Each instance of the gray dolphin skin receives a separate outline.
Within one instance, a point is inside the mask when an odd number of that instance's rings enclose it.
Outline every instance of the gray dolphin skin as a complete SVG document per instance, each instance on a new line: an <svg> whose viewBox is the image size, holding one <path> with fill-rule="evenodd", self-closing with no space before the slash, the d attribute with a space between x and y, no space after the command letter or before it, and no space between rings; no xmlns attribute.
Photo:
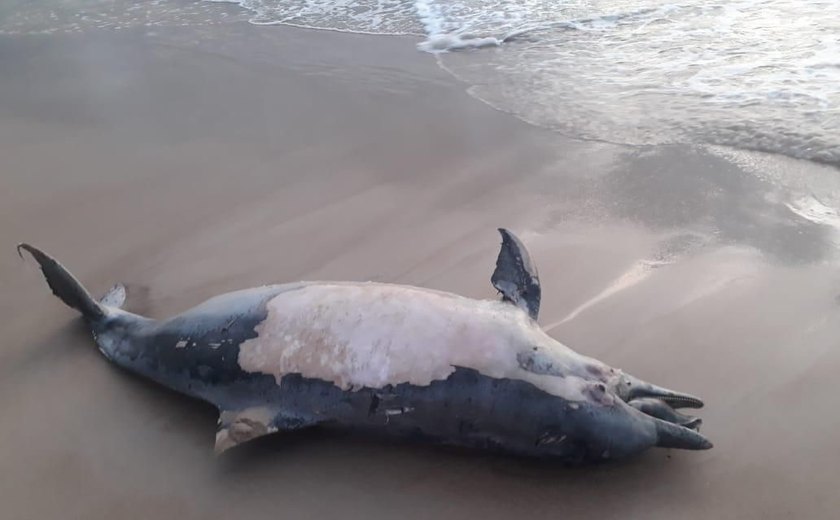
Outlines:
<svg viewBox="0 0 840 520"><path fill-rule="evenodd" d="M393 284L340 282L304 282L266 286L219 295L171 319L155 320L121 310L127 292L118 284L97 302L61 264L30 244L18 245L36 259L54 295L83 315L102 354L116 365L181 393L209 402L220 410L215 448L217 453L267 434L319 425L550 459L572 464L628 457L654 446L698 450L713 447L697 430L701 420L679 413L675 409L703 407L698 398L652 385L576 352L547 335L537 323L541 294L538 274L523 243L509 231L501 228L502 245L491 281L502 296L500 300L476 300L441 291Z"/></svg>

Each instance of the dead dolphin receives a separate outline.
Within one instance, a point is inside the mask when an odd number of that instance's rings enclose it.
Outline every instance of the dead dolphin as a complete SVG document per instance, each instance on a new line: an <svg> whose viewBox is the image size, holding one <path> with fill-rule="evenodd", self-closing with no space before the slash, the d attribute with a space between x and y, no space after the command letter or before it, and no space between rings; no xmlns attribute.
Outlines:
<svg viewBox="0 0 840 520"><path fill-rule="evenodd" d="M364 431L382 431L395 435L577 463L630 456L654 446L688 449L709 449L713 445L695 430L700 420L677 413L674 408L700 408L700 399L649 384L576 352L544 333L536 322L541 294L538 274L523 244L509 231L500 229L503 240L492 282L502 296L501 301L477 300L441 291L386 283L308 282L264 286L220 295L172 319L154 320L121 310L127 293L119 284L97 302L59 262L27 243L17 246L34 256L54 294L84 317L102 354L117 365L177 391L213 404L220 412L216 441L217 453L266 434L324 424Z"/></svg>

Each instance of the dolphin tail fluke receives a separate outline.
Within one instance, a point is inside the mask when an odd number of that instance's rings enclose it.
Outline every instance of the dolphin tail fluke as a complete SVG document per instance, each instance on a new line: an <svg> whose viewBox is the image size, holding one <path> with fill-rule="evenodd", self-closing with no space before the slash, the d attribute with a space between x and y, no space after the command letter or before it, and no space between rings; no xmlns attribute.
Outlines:
<svg viewBox="0 0 840 520"><path fill-rule="evenodd" d="M17 246L18 254L22 257L21 250L27 251L38 263L53 294L70 307L80 312L87 321L94 322L103 319L107 314L105 308L93 298L75 277L57 261L42 251L26 243L22 243ZM120 299L119 291L116 287L106 295L105 299L116 301ZM124 301L124 287L121 294Z"/></svg>

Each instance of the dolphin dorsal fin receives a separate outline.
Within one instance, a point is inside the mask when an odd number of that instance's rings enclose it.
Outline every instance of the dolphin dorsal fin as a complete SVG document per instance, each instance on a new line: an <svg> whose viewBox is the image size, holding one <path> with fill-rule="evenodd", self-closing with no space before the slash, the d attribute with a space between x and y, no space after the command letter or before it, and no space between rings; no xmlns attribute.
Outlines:
<svg viewBox="0 0 840 520"><path fill-rule="evenodd" d="M501 248L498 255L495 270L491 278L491 283L502 295L502 300L510 302L526 311L535 321L538 317L541 297L541 290L537 271L525 246L513 233L506 229L498 228L502 238Z"/></svg>

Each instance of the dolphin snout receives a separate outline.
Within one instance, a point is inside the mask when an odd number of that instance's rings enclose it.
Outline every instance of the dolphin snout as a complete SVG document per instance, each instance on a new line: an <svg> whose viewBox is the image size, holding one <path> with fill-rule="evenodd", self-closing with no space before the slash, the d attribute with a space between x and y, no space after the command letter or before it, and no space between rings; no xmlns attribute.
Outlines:
<svg viewBox="0 0 840 520"><path fill-rule="evenodd" d="M698 432L702 419L676 411L681 408L701 408L705 405L701 399L690 394L678 392L652 384L623 373L615 389L616 394L630 406L643 414L649 420L653 420L657 433L657 445L663 447L673 447L685 449L709 449L713 445Z"/></svg>
<svg viewBox="0 0 840 520"><path fill-rule="evenodd" d="M625 374L618 386L617 392L625 401L629 402L636 399L651 398L655 398L666 403L675 409L684 408L702 408L704 405L703 401L699 398L690 394L678 392L654 385Z"/></svg>

